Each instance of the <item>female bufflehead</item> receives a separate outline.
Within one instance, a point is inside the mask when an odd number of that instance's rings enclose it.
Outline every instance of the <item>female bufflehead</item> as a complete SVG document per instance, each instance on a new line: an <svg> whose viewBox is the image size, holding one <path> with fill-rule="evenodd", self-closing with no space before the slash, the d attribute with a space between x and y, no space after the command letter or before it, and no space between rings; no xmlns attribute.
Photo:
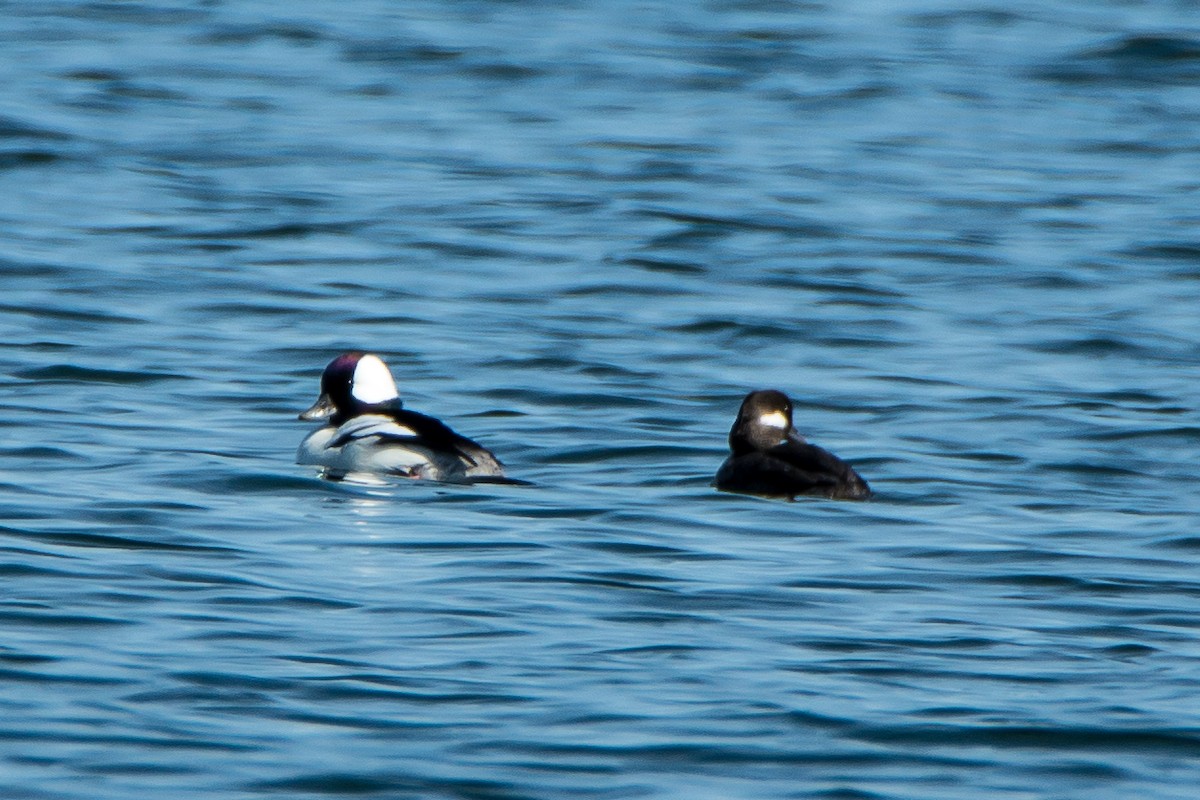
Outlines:
<svg viewBox="0 0 1200 800"><path fill-rule="evenodd" d="M753 391L745 397L729 436L731 454L717 471L714 484L719 490L757 495L793 497L802 494L815 494L837 499L866 499L871 493L868 485L847 463L820 447L808 443L793 429L792 405L786 394L773 390Z"/></svg>
<svg viewBox="0 0 1200 800"><path fill-rule="evenodd" d="M331 361L322 374L320 396L313 406L299 415L300 420L328 420L328 424L304 438L297 453L297 463L321 465L331 475L340 477L353 472L370 472L451 482L469 482L481 479L503 478L503 466L490 451L473 441L458 434L436 418L403 409L393 377L384 362L374 355L356 351L343 354Z"/></svg>

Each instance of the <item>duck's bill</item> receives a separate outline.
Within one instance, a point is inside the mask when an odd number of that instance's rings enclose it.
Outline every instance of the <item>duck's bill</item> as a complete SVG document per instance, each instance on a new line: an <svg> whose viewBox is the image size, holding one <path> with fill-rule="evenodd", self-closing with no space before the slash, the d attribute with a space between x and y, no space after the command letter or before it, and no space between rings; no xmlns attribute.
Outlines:
<svg viewBox="0 0 1200 800"><path fill-rule="evenodd" d="M335 413L336 409L331 399L326 394L322 394L312 406L298 415L298 419L306 421L317 421L326 419L330 417Z"/></svg>

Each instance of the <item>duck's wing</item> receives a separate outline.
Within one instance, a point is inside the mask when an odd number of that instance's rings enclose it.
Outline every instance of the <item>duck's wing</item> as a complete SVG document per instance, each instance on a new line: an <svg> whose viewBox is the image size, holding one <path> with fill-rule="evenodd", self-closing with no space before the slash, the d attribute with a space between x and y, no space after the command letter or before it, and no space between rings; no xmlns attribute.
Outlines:
<svg viewBox="0 0 1200 800"><path fill-rule="evenodd" d="M823 448L806 442L798 437L790 437L779 444L766 451L769 456L784 463L799 477L817 486L835 485L854 474L850 466L839 458Z"/></svg>
<svg viewBox="0 0 1200 800"><path fill-rule="evenodd" d="M416 444L420 438L419 432L398 420L393 415L367 414L352 418L338 428L334 437L327 446L333 448L342 447L352 442L373 438L401 441L410 444Z"/></svg>
<svg viewBox="0 0 1200 800"><path fill-rule="evenodd" d="M434 450L454 452L471 467L492 471L496 474L502 474L502 466L498 459L488 449L468 438L457 433L444 423L433 417L409 410L397 410L390 413L398 428L412 431L421 443Z"/></svg>
<svg viewBox="0 0 1200 800"><path fill-rule="evenodd" d="M409 448L418 448L420 452L452 454L459 459L467 470L473 470L475 475L503 475L502 464L490 451L473 441L458 434L438 419L417 412L396 408L383 413L360 415L349 420L339 427L327 447L338 448L357 441L372 440L372 444L385 445L392 443Z"/></svg>

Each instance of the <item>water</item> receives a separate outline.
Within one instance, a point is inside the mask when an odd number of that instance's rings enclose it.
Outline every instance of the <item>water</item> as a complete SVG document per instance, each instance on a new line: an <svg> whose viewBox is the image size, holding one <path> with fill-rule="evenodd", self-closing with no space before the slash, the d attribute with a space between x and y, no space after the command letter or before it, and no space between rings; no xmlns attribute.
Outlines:
<svg viewBox="0 0 1200 800"><path fill-rule="evenodd" d="M257 797L520 798L1193 798L1200 778L1200 541L1195 473L1200 274L1200 27L1190 3L783 3L763 1L684 8L669 3L12 3L0 21L1 373L0 796L10 800ZM391 362L407 402L489 446L531 487L333 484L292 463L322 366L348 347L373 349ZM720 494L708 487L742 394L774 386L794 396L801 432L855 464L878 493L871 503L777 502Z"/></svg>

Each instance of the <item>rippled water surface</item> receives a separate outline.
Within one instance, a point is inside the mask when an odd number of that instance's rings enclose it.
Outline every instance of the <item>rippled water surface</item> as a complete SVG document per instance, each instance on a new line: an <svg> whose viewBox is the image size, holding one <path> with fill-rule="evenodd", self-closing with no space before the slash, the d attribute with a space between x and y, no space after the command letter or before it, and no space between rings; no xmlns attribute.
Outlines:
<svg viewBox="0 0 1200 800"><path fill-rule="evenodd" d="M0 401L0 795L7 800L259 797L516 798L954 798L1194 798L1200 779L1200 504L1196 489L1200 282L1200 28L1192 3L652 3L63 3L8 3L0 20L0 331L5 392ZM391 363L409 407L436 415L495 450L527 487L328 483L292 461L323 364L350 347L377 351ZM721 494L709 487L741 396L763 386L790 393L801 431L853 463L878 492L870 503L783 502Z"/></svg>

